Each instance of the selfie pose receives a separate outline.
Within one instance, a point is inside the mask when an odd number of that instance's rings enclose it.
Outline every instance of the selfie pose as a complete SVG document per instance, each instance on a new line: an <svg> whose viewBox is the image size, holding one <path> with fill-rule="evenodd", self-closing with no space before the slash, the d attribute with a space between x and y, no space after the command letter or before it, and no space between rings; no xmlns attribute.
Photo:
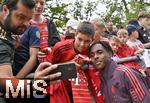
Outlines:
<svg viewBox="0 0 150 103"><path fill-rule="evenodd" d="M51 62L55 64L56 63L61 63L70 61L74 61L77 62L78 60L78 58L80 58L78 54L80 54L88 56L88 51L89 47L92 42L93 37L95 33L95 30L93 25L89 22L83 22L78 26L77 30L77 34L75 35L75 39L72 39L56 43L57 44L53 47L51 57ZM86 78L82 70L78 68L77 70L78 74L77 76L78 76L74 81L70 81L66 80L53 85L50 88L50 101L53 102L57 103L59 100L59 103L68 103L72 102L77 103L81 102L84 103L85 101L89 103L93 102L91 100L90 94L87 87L87 82L83 82L86 81ZM76 83L80 80L79 84ZM82 88L82 90L79 89ZM82 94L84 93L85 95ZM70 100L69 98L70 96Z"/></svg>
<svg viewBox="0 0 150 103"><path fill-rule="evenodd" d="M101 92L104 98L104 103L148 103L150 100L150 95L148 83L147 83L145 75L141 74L138 70L119 65L111 59L113 52L111 48L108 43L99 41L95 43L90 46L90 57L93 63L94 67L100 71L101 77L100 75L101 84L101 88L102 92Z"/></svg>

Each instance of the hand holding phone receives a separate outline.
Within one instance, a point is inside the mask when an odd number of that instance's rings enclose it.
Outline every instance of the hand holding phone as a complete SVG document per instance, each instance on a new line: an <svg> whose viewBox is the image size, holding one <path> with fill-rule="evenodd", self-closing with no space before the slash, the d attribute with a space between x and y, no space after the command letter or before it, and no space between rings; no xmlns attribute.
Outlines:
<svg viewBox="0 0 150 103"><path fill-rule="evenodd" d="M65 63L57 64L58 66L58 68L54 70L49 74L51 74L59 72L61 72L61 76L53 80L65 80L75 78L77 77L77 72L75 63L71 62L68 63Z"/></svg>
<svg viewBox="0 0 150 103"><path fill-rule="evenodd" d="M78 56L77 54L73 60L74 61L79 65L81 66L85 64L90 63L92 61L89 59L90 58L84 55L78 54Z"/></svg>

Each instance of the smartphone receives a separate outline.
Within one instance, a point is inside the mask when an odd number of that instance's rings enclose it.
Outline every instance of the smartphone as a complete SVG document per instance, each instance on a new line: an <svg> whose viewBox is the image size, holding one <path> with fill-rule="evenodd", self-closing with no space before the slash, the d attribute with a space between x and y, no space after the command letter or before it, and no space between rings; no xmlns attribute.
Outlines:
<svg viewBox="0 0 150 103"><path fill-rule="evenodd" d="M57 64L58 66L58 68L54 70L49 74L51 74L59 72L61 72L61 77L56 78L51 81L56 80L65 80L75 78L77 78L77 72L75 63L71 63L73 62L69 63L65 63Z"/></svg>

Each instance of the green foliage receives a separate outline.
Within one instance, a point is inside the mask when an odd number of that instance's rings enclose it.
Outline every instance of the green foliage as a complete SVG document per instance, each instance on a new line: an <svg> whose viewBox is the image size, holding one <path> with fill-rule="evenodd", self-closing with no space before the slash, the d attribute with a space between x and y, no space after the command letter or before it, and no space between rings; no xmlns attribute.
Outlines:
<svg viewBox="0 0 150 103"><path fill-rule="evenodd" d="M83 0L77 0L73 3L65 3L62 1L60 0L48 0L54 3L54 1L56 1L55 3L55 7L52 3L47 6L49 12L46 13L48 17L54 19L58 27L63 27L69 19L67 16L68 14L75 19L80 21L83 20L90 20L92 15L95 10L97 10L98 6L96 6L100 3L106 5L107 10L104 12L98 12L97 15L99 15L100 18L103 19L104 22L111 21L109 20L113 21L118 28L122 26L125 26L129 20L136 19L140 11L146 11L149 6L150 8L150 4L142 1L145 1L143 0L96 0L98 1L88 0L85 5L85 1Z"/></svg>
<svg viewBox="0 0 150 103"><path fill-rule="evenodd" d="M143 2L147 0L96 0L98 1L88 0L85 6L85 0L77 0L73 3L67 3L62 1L64 0L46 0L47 3L46 8L44 15L45 16L54 20L54 21L58 27L64 27L69 19L71 19L67 16L69 15L75 19L80 21L83 20L90 20L93 15L94 11L97 10L98 6L96 6L100 3L105 4L107 9L106 11L101 13L99 12L96 14L101 18L102 18L104 22L106 22L110 20L114 22L117 27L119 27L123 25L126 25L129 20L136 19L140 11L146 11L150 12L150 3L148 2ZM0 0L0 4L2 1L3 0Z"/></svg>
<svg viewBox="0 0 150 103"><path fill-rule="evenodd" d="M66 9L67 6L71 4L67 4L63 3L57 1L59 0L56 0L56 2L52 1L52 3L48 3L47 1L46 8L44 15L44 16L51 19L55 21L57 27L61 27L65 26L66 22L70 19L68 18L67 17L68 11ZM55 3L55 6L52 4Z"/></svg>
<svg viewBox="0 0 150 103"><path fill-rule="evenodd" d="M100 18L101 16L105 22L109 21L109 20L113 21L118 28L122 26L125 26L129 20L136 19L139 13L139 12L144 11L148 11L147 8L150 7L150 4L145 2L142 1L144 0L120 0L122 1L114 0L103 0L102 2L107 5L106 6L107 9L105 13L99 14Z"/></svg>
<svg viewBox="0 0 150 103"><path fill-rule="evenodd" d="M91 0L87 1L86 5L84 1L83 3L83 0L76 0L74 4L74 10L73 17L77 20L81 20L79 21L84 20L90 20L91 16L93 15L93 11L95 11L98 3L99 3L99 0L97 1L93 1Z"/></svg>
<svg viewBox="0 0 150 103"><path fill-rule="evenodd" d="M93 2L89 1L88 1L86 6L85 9L85 14L86 14L85 18L86 20L90 20L90 18L92 15L93 11L95 11L98 3L99 3L99 0L96 2L91 1Z"/></svg>
<svg viewBox="0 0 150 103"><path fill-rule="evenodd" d="M74 12L73 17L77 20L82 20L83 18L83 14L84 16L82 9L83 11L83 1L75 1L74 6L75 7L73 7L75 11Z"/></svg>

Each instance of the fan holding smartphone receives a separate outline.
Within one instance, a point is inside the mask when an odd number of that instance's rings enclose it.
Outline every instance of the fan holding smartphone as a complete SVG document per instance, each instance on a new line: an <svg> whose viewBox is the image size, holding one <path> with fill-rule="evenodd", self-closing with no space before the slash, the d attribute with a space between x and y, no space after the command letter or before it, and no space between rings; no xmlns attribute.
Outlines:
<svg viewBox="0 0 150 103"><path fill-rule="evenodd" d="M55 74L53 73L61 72L61 76L52 80L52 81L55 80L65 80L70 79L78 77L77 76L76 64L72 62L66 62L68 63L63 63L57 64L57 69L53 70L50 74Z"/></svg>

